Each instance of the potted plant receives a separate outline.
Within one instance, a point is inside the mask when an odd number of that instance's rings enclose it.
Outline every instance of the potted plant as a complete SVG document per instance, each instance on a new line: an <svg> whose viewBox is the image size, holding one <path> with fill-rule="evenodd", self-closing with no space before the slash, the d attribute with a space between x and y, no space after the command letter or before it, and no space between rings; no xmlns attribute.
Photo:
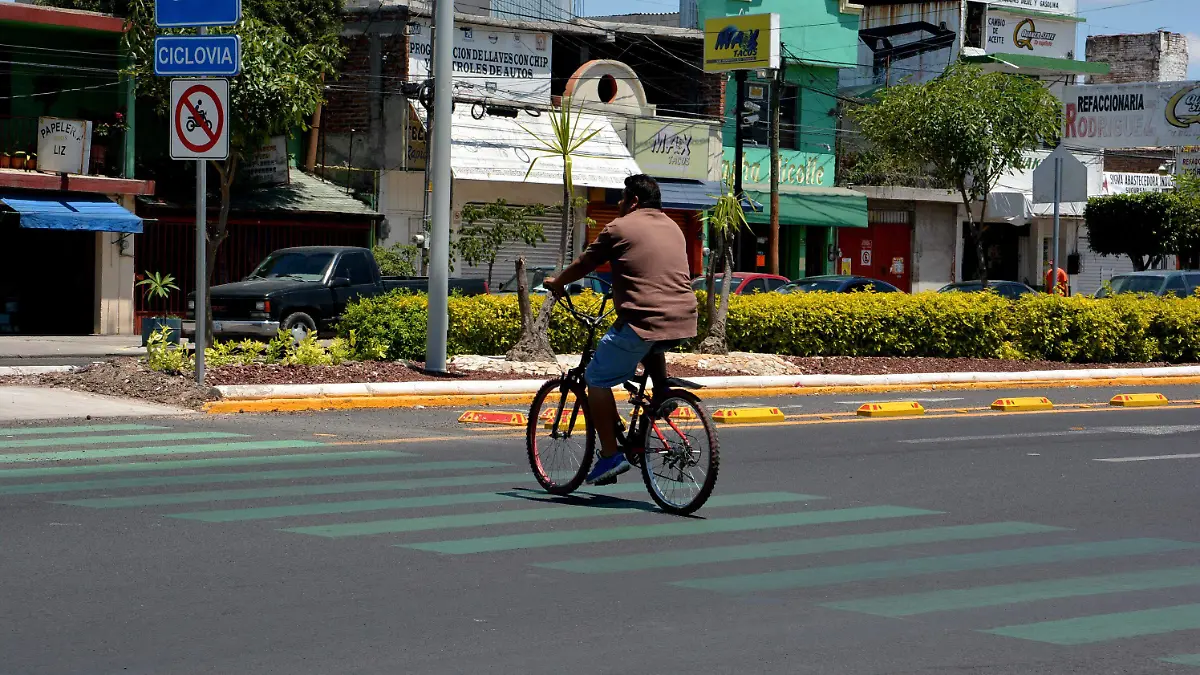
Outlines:
<svg viewBox="0 0 1200 675"><path fill-rule="evenodd" d="M142 317L140 324L142 341L142 346L146 346L151 335L155 332L164 328L168 329L168 339L170 343L179 343L182 331L182 318L166 316ZM156 299L166 300L173 291L179 290L172 275L146 272L143 279L137 282L136 286L142 287L147 304Z"/></svg>
<svg viewBox="0 0 1200 675"><path fill-rule="evenodd" d="M25 167L27 171L33 171L37 170L37 153L31 153L27 158Z"/></svg>
<svg viewBox="0 0 1200 675"><path fill-rule="evenodd" d="M11 167L11 155L7 152L3 152L0 156L0 169L6 169Z"/></svg>
<svg viewBox="0 0 1200 675"><path fill-rule="evenodd" d="M11 168L21 170L25 168L27 154L23 151L18 151L13 156L11 160Z"/></svg>

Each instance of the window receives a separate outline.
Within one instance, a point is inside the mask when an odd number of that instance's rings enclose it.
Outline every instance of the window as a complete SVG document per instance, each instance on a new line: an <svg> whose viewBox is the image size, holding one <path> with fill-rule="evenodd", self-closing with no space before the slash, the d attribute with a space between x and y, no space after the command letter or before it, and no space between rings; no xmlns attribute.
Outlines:
<svg viewBox="0 0 1200 675"><path fill-rule="evenodd" d="M374 281L365 254L358 252L345 253L339 263L334 276L348 278L351 286L368 285Z"/></svg>
<svg viewBox="0 0 1200 675"><path fill-rule="evenodd" d="M1189 294L1194 294L1200 287L1200 274L1190 274L1186 276L1189 288Z"/></svg>
<svg viewBox="0 0 1200 675"><path fill-rule="evenodd" d="M781 279L776 279L772 278L766 280L767 291L774 291L779 288L789 283L787 280Z"/></svg>
<svg viewBox="0 0 1200 675"><path fill-rule="evenodd" d="M333 257L333 253L290 250L278 253L269 257L251 274L249 278L291 278L303 281L321 281Z"/></svg>
<svg viewBox="0 0 1200 675"><path fill-rule="evenodd" d="M741 291L741 294L763 293L767 291L766 279L762 278L757 278L747 282Z"/></svg>
<svg viewBox="0 0 1200 675"><path fill-rule="evenodd" d="M1185 282L1183 275L1171 275L1168 279L1163 291L1163 295L1175 295L1181 297L1188 295L1188 288Z"/></svg>

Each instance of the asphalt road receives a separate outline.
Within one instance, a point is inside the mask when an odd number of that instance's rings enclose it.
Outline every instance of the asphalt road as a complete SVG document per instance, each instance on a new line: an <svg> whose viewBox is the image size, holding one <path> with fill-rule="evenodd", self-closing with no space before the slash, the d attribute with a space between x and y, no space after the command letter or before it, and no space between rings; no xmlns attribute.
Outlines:
<svg viewBox="0 0 1200 675"><path fill-rule="evenodd" d="M807 405L782 425L720 428L724 463L714 499L693 520L659 514L632 473L612 487L586 490L572 500L548 500L529 475L521 437L509 430L476 431L456 425L451 411L389 411L90 422L88 426L0 429L0 674L51 674L595 673L1200 673L1200 404L1147 410L1069 408L1062 413L993 415L970 410L1000 392L905 397L963 399L928 403L951 412L922 420L860 421L837 415L869 397L798 398L762 404ZM1102 401L1116 392L1080 389L1075 402ZM1173 400L1200 399L1200 387L1171 391Z"/></svg>

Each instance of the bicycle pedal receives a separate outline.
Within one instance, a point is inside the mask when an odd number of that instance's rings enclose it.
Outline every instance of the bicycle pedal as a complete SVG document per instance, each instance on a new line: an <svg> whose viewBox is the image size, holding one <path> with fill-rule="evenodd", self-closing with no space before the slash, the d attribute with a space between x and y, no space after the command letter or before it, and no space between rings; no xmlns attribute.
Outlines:
<svg viewBox="0 0 1200 675"><path fill-rule="evenodd" d="M603 486L615 484L618 482L618 478L615 476L599 481L598 481L593 484L595 486Z"/></svg>

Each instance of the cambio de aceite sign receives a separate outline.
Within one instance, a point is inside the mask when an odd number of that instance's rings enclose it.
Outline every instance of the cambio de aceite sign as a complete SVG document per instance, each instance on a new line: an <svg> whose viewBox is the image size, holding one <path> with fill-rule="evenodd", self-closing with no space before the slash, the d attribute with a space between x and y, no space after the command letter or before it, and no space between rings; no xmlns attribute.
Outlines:
<svg viewBox="0 0 1200 675"><path fill-rule="evenodd" d="M170 116L171 136L170 151L172 159L199 159L222 160L227 159L229 154L229 81L221 79L174 79L171 83L171 101Z"/></svg>
<svg viewBox="0 0 1200 675"><path fill-rule="evenodd" d="M551 61L553 50L553 36L549 33L495 29L491 27L458 24L454 32L453 61L452 68L456 93L466 96L478 96L495 100L549 105L551 93ZM429 21L418 21L410 40L409 81L421 81L432 77L430 36L432 32Z"/></svg>
<svg viewBox="0 0 1200 675"><path fill-rule="evenodd" d="M1158 147L1176 147L1194 145L1200 136L1200 81L1080 86L1066 86L1063 96L1065 107L1063 134L1063 142L1073 148L1103 149L1109 148Z"/></svg>
<svg viewBox="0 0 1200 675"><path fill-rule="evenodd" d="M1058 21L1038 16L1024 15L1020 13L1004 11L988 11L986 26L986 49L988 53L1028 54L1053 58L1067 58L1075 50L1076 23L1069 21Z"/></svg>

